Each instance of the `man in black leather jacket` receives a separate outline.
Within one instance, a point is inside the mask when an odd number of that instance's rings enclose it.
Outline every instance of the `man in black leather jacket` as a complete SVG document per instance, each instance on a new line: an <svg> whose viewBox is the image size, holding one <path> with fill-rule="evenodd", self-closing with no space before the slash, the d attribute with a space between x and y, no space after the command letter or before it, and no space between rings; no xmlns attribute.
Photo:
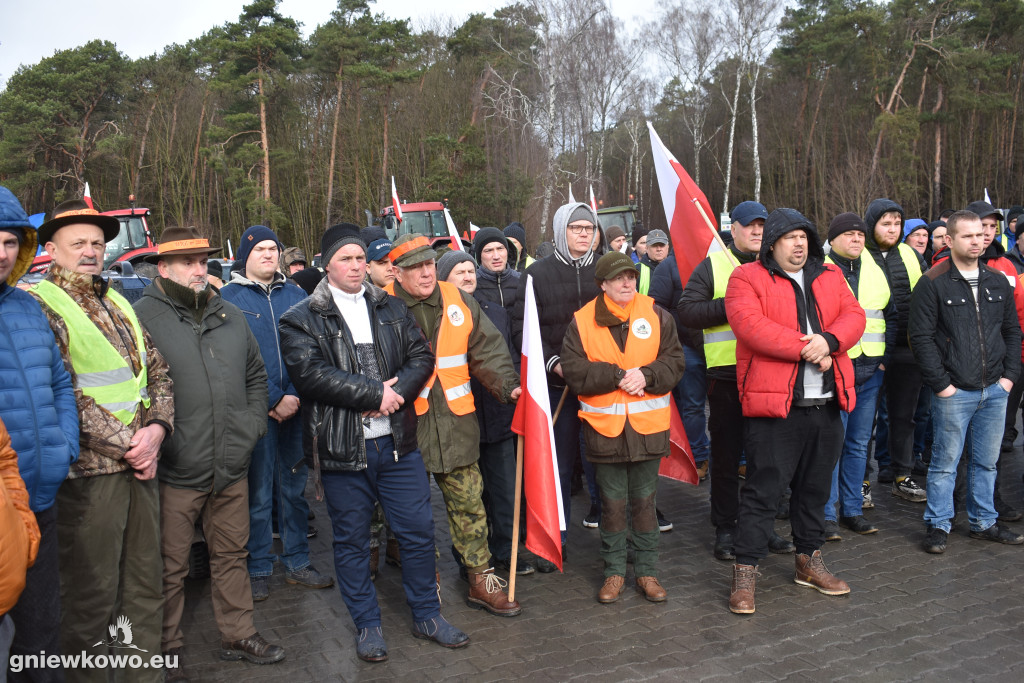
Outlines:
<svg viewBox="0 0 1024 683"><path fill-rule="evenodd" d="M304 449L319 499L325 493L334 533L336 573L341 593L357 629L357 656L366 661L386 661L387 651L381 628L381 615L369 570L369 527L375 500L379 500L400 546L404 586L414 619L413 634L451 648L467 645L469 638L442 618L435 583L434 529L428 480L416 439L416 418L412 402L433 371L434 357L422 333L403 303L365 280L366 249L355 226L344 224L328 229L320 244L327 274L310 297L283 314L280 324L284 362L301 399Z"/></svg>

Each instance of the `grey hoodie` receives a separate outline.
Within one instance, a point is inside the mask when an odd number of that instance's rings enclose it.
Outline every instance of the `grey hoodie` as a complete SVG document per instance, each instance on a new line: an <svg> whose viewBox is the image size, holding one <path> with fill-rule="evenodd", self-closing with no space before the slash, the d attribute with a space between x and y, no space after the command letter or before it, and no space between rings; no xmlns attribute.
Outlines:
<svg viewBox="0 0 1024 683"><path fill-rule="evenodd" d="M593 261L595 256L606 242L603 231L599 226L595 239L586 253L577 259L572 258L569 251L566 234L570 216L579 207L585 208L595 226L600 225L596 216L590 206L584 203L578 202L563 205L556 210L553 220L553 239L557 258L565 263L582 266L587 265Z"/></svg>

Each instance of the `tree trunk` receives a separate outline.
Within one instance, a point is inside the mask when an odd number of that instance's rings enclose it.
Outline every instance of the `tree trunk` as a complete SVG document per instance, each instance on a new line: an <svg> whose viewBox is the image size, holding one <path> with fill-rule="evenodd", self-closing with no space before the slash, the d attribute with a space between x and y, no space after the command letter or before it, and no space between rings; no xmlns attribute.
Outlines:
<svg viewBox="0 0 1024 683"><path fill-rule="evenodd" d="M751 109L752 140L753 146L753 162L755 178L754 193L754 201L760 202L760 195L762 179L760 160L758 123L756 101L756 91L760 68L760 64L755 64L754 74L751 83L750 101Z"/></svg>
<svg viewBox="0 0 1024 683"><path fill-rule="evenodd" d="M258 86L260 95L259 108L261 142L263 150L263 162L262 197L265 202L269 202L270 198L270 173L269 144L267 124L266 105L266 99L264 95L264 75L261 68L258 78ZM267 215L265 207L262 212L265 220Z"/></svg>
<svg viewBox="0 0 1024 683"><path fill-rule="evenodd" d="M134 181L132 185L132 194L138 194L139 182L142 171L147 139L154 111L159 99L159 95L155 96L147 114L140 142L140 147Z"/></svg>
<svg viewBox="0 0 1024 683"><path fill-rule="evenodd" d="M736 124L738 112L738 105L742 75L742 66L736 70L736 85L732 102L731 107L730 129L728 141L727 162L724 185L723 207L722 212L728 212L729 208L729 194L731 183L731 175Z"/></svg>
<svg viewBox="0 0 1024 683"><path fill-rule="evenodd" d="M384 101L385 113L383 127L383 147L379 203L383 206L385 202L388 171L388 163L389 141L388 137L389 131L390 98L391 98L392 87L389 85L386 91Z"/></svg>
<svg viewBox="0 0 1024 683"><path fill-rule="evenodd" d="M549 81L547 89L547 114L546 167L539 240L544 242L547 232L551 208L552 193L554 181L556 141L555 134L556 85L553 75L548 74Z"/></svg>
<svg viewBox="0 0 1024 683"><path fill-rule="evenodd" d="M340 111L342 105L343 83L342 79L343 69L343 61L339 66L336 76L337 82L336 102L333 119L328 171L325 213L326 224L325 228L331 225L331 210L333 199L333 188L338 140L338 131Z"/></svg>
<svg viewBox="0 0 1024 683"><path fill-rule="evenodd" d="M935 146L934 167L932 186L932 193L933 195L930 216L935 217L941 209L942 195L942 187L941 183L942 171L942 123L936 120L934 139ZM943 101L943 96L944 92L942 82L938 87L937 101L931 113L935 115L940 111Z"/></svg>
<svg viewBox="0 0 1024 683"><path fill-rule="evenodd" d="M893 108L902 90L902 86L907 72L916 54L916 49L917 45L915 44L904 64L896 83L894 85L887 103L883 109L883 115L888 114L894 114ZM877 170L880 157L882 140L883 140L883 130L879 129L877 137L869 173L869 178L873 179Z"/></svg>
<svg viewBox="0 0 1024 683"><path fill-rule="evenodd" d="M194 216L194 196L199 193L199 187L196 186L196 176L199 163L199 155L200 149L207 102L209 94L209 85L207 85L203 96L196 138L188 188L188 214L190 217Z"/></svg>

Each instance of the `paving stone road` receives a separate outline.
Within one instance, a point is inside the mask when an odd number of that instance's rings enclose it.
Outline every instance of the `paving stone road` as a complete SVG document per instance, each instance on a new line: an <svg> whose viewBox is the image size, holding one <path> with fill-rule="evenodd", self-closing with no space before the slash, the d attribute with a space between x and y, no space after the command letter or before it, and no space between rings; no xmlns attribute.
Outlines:
<svg viewBox="0 0 1024 683"><path fill-rule="evenodd" d="M1024 681L1024 592L1021 587L1024 546L1004 546L969 538L965 517L959 516L946 553L935 557L920 550L923 506L891 497L887 486L874 486L875 509L865 514L881 531L865 538L844 530L842 542L827 543L823 551L828 567L852 586L849 597L828 597L793 583L793 555L771 556L761 563L755 615L735 616L727 610L732 564L714 560L711 554L714 534L709 522L708 481L697 487L661 479L658 506L676 526L661 536L660 578L670 597L665 604L651 604L630 588L617 604L601 605L594 600L603 577L598 532L579 525L590 504L585 493L575 496L565 572L518 577L517 594L524 611L518 618L499 618L466 606L466 588L447 549L450 543L441 498L434 486L434 513L441 556L443 615L471 636L470 646L453 652L412 636L398 569L384 565L376 582L390 661L380 664L363 663L354 656L354 628L337 588L314 591L285 584L281 565L276 565L269 599L256 605L256 625L268 639L286 648L287 660L271 667L220 661L207 581L189 581L184 619L186 669L193 681L372 681L376 680L563 681L723 680L764 681ZM325 504L313 501L319 535L310 541L313 564L322 571L333 573L329 525ZM1024 507L1019 444L1005 473L1007 501ZM780 533L788 534L788 523L776 522ZM1024 532L1024 523L1010 527Z"/></svg>

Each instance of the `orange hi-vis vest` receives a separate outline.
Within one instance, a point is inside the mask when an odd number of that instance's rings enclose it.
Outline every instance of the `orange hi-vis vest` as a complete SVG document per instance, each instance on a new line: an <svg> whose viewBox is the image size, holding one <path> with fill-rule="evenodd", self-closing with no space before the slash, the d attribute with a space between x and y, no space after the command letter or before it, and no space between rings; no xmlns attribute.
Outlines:
<svg viewBox="0 0 1024 683"><path fill-rule="evenodd" d="M441 292L443 312L435 346L435 369L414 401L416 415L421 416L429 411L429 395L436 378L439 378L450 410L456 415L466 415L476 411L471 387L467 353L470 336L474 328L471 311L464 303L459 289L450 283L438 281L437 285ZM394 281L384 288L389 294L394 295Z"/></svg>
<svg viewBox="0 0 1024 683"><path fill-rule="evenodd" d="M589 360L596 362L609 362L623 369L643 367L657 359L660 343L660 320L654 308L654 299L637 293L629 323L629 330L624 351L620 349L608 328L597 324L595 316L597 299L591 301L576 313L575 317L583 346ZM609 393L579 397L579 416L604 437L613 438L622 434L627 417L633 429L640 434L647 435L665 431L670 427L670 394L656 395L648 393L641 397L633 396L618 388Z"/></svg>

